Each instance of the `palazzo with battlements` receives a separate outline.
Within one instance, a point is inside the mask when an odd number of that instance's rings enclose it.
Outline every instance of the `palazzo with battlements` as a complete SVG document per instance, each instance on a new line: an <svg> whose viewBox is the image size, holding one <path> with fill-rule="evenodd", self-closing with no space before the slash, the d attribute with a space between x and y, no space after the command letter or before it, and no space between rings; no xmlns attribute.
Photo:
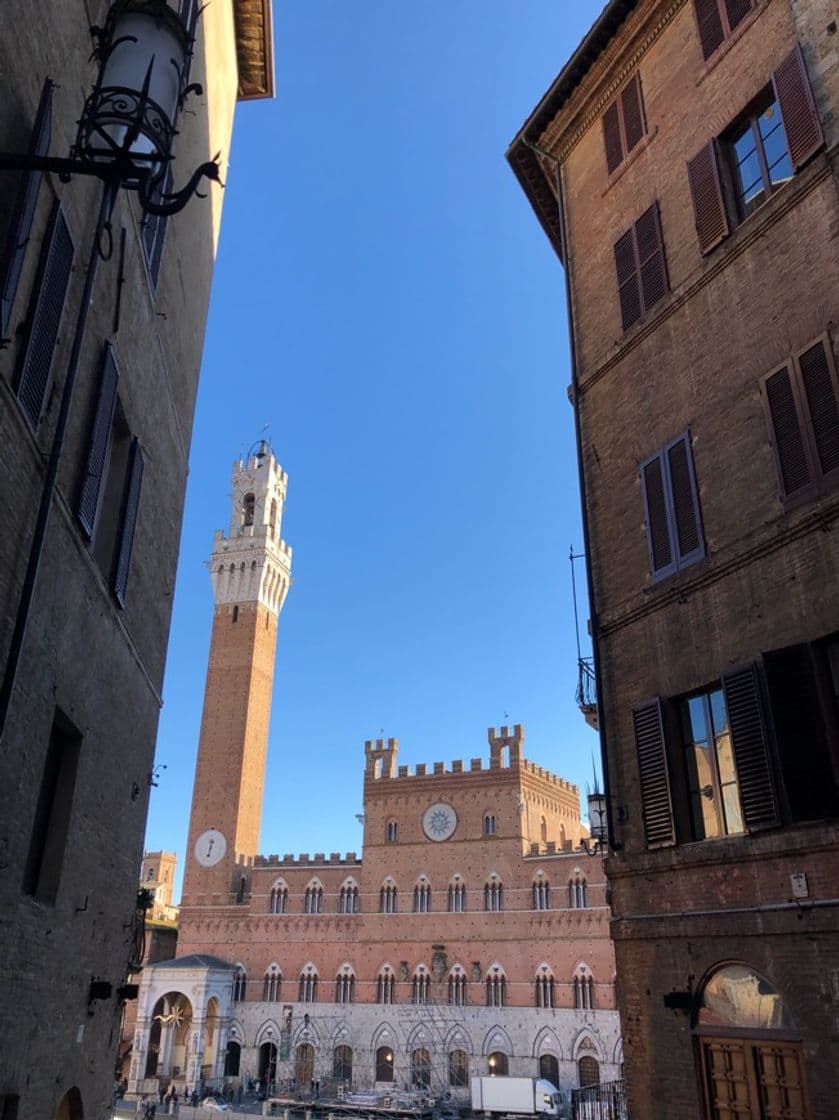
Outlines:
<svg viewBox="0 0 839 1120"><path fill-rule="evenodd" d="M397 739L365 743L363 854L260 855L258 847L278 618L290 579L291 552L278 535L287 478L266 448L261 456L234 465L230 535L217 534L211 564L216 605L175 960L149 966L143 973L131 1062L130 1093L152 1091L162 1082L219 1086L246 1078L323 1094L342 1088L419 1089L466 1098L470 1073L546 1076L563 1090L619 1077L622 1053L602 856L590 854L577 787L525 758L523 727L489 729L489 756L409 767L399 764Z"/></svg>

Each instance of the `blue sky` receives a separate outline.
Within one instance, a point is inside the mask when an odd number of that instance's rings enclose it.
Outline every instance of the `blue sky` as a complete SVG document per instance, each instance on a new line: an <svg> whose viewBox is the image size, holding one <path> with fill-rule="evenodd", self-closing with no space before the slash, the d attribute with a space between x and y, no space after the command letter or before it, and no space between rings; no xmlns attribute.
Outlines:
<svg viewBox="0 0 839 1120"><path fill-rule="evenodd" d="M162 769L151 803L146 847L175 850L183 863L212 614L207 567L214 530L228 525L231 464L270 426L270 440L290 479L283 534L294 550L294 581L281 618L261 848L265 853L359 850L363 741L383 734L400 738L400 762L412 764L487 754L486 727L521 721L527 730L526 754L585 788L598 742L575 707L576 657L568 550L581 542L562 270L503 157L508 143L598 14L601 4L587 0L275 0L277 100L238 107L191 456L191 469L157 754Z"/></svg>

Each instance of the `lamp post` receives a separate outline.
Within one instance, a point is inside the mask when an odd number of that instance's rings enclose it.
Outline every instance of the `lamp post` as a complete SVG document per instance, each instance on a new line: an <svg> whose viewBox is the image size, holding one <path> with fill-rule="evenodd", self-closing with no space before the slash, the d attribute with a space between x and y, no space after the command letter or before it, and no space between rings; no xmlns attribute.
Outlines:
<svg viewBox="0 0 839 1120"><path fill-rule="evenodd" d="M595 787L594 791L588 794L587 799L590 836L594 843L590 845L587 839L581 839L580 846L589 855L605 854L608 848L608 813L606 796Z"/></svg>
<svg viewBox="0 0 839 1120"><path fill-rule="evenodd" d="M114 0L103 28L90 28L96 44L92 58L99 66L93 91L86 100L69 158L18 153L0 153L0 170L48 171L67 183L74 175L94 176L104 183L51 449L0 693L0 739L4 731L21 654L56 481L98 264L111 255L102 248L103 233L110 230L110 219L120 188L135 191L145 213L168 217L184 208L204 177L220 183L218 157L199 166L181 190L167 194L163 188L171 161L176 114L189 92L201 92L201 87L184 83L193 39L177 13L163 0Z"/></svg>

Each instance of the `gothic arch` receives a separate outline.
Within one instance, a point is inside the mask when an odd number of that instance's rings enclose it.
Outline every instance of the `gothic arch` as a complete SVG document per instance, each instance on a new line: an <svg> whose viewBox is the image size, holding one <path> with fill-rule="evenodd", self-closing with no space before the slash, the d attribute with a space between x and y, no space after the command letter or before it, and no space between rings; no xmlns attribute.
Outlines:
<svg viewBox="0 0 839 1120"><path fill-rule="evenodd" d="M534 1040L532 1052L532 1057L537 1059L543 1055L548 1054L554 1054L560 1061L564 1060L563 1050L560 1042L555 1032L549 1027L543 1027L537 1034Z"/></svg>
<svg viewBox="0 0 839 1120"><path fill-rule="evenodd" d="M237 1041L243 1048L246 1044L246 1038L244 1029L240 1021L236 1019L232 1019L228 1031L228 1037L230 1041Z"/></svg>
<svg viewBox="0 0 839 1120"><path fill-rule="evenodd" d="M509 1036L505 1030L499 1025L494 1025L487 1033L483 1042L482 1053L485 1057L494 1052L502 1052L509 1056L514 1055L514 1049Z"/></svg>
<svg viewBox="0 0 839 1120"><path fill-rule="evenodd" d="M613 1054L613 1064L620 1066L624 1062L623 1050L623 1044L622 1039L620 1036L616 1042Z"/></svg>
<svg viewBox="0 0 839 1120"><path fill-rule="evenodd" d="M337 1045L350 1045L350 1029L345 1019L340 1019L333 1029L330 1038L330 1045L333 1047Z"/></svg>
<svg viewBox="0 0 839 1120"><path fill-rule="evenodd" d="M460 1049L466 1051L471 1057L473 1053L473 1046L471 1037L467 1029L463 1026L459 1025L455 1025L449 1031L445 1039L444 1047L446 1054L456 1049Z"/></svg>
<svg viewBox="0 0 839 1120"><path fill-rule="evenodd" d="M266 1020L261 1024L256 1033L254 1039L253 1047L259 1047L265 1042L272 1042L278 1046L280 1038L280 1029L279 1025L275 1019L271 1018Z"/></svg>
<svg viewBox="0 0 839 1120"><path fill-rule="evenodd" d="M294 1032L292 1044L292 1049L296 1050L297 1046L303 1043L308 1043L312 1045L316 1051L320 1049L320 1046L316 1031L311 1024L307 1025L304 1019L299 1024Z"/></svg>
<svg viewBox="0 0 839 1120"><path fill-rule="evenodd" d="M587 1055L595 1057L601 1065L608 1060L602 1041L597 1032L590 1027L586 1027L579 1031L574 1041L572 1049L572 1060L576 1062L579 1058Z"/></svg>
<svg viewBox="0 0 839 1120"><path fill-rule="evenodd" d="M373 1053L381 1046L387 1045L395 1050L398 1042L398 1033L390 1023L386 1021L377 1026L372 1036L370 1048Z"/></svg>
<svg viewBox="0 0 839 1120"><path fill-rule="evenodd" d="M405 1048L407 1053L411 1053L414 1049L424 1048L430 1051L434 1049L434 1045L435 1039L434 1034L429 1025L425 1022L421 1022L416 1024L408 1036L407 1043Z"/></svg>

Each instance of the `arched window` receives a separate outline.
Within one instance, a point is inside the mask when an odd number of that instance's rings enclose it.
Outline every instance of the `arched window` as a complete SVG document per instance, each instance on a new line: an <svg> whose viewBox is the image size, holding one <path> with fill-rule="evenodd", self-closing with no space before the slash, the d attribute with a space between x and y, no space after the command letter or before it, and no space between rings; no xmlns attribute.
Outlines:
<svg viewBox="0 0 839 1120"><path fill-rule="evenodd" d="M398 823L396 820L392 819L387 821L386 826L386 842L390 843L394 843L398 841Z"/></svg>
<svg viewBox="0 0 839 1120"><path fill-rule="evenodd" d="M503 908L503 886L498 876L493 872L485 886L485 910L490 911L501 911Z"/></svg>
<svg viewBox="0 0 839 1120"><path fill-rule="evenodd" d="M542 815L540 823L540 839L542 843L547 843L547 823L546 818Z"/></svg>
<svg viewBox="0 0 839 1120"><path fill-rule="evenodd" d="M253 526L254 521L255 495L251 492L244 494L242 506L242 521L243 527Z"/></svg>
<svg viewBox="0 0 839 1120"><path fill-rule="evenodd" d="M389 1005L394 1003L394 986L395 978L392 970L387 966L379 972L377 979L377 1003L384 1005Z"/></svg>
<svg viewBox="0 0 839 1120"><path fill-rule="evenodd" d="M309 1043L302 1043L296 1047L295 1058L295 1070L294 1074L297 1085L308 1090L314 1078L315 1053L314 1046Z"/></svg>
<svg viewBox="0 0 839 1120"><path fill-rule="evenodd" d="M550 907L550 887L548 882L544 875L540 872L534 880L532 890L533 899L532 900L534 910L548 910Z"/></svg>
<svg viewBox="0 0 839 1120"><path fill-rule="evenodd" d="M600 1071L599 1064L596 1058L587 1055L580 1058L578 1062L578 1075L580 1087L595 1086L600 1084Z"/></svg>
<svg viewBox="0 0 839 1120"><path fill-rule="evenodd" d="M464 1007L467 1003L467 979L465 971L461 965L455 965L452 969L449 976L448 993L448 1001L450 1005Z"/></svg>
<svg viewBox="0 0 839 1120"><path fill-rule="evenodd" d="M502 969L497 965L493 965L488 972L486 980L486 1005L489 1007L502 1007L506 1006L506 978Z"/></svg>
<svg viewBox="0 0 839 1120"><path fill-rule="evenodd" d="M421 964L417 968L414 974L412 982L412 996L411 1003L418 1005L425 1005L428 1001L430 986L430 976L425 966Z"/></svg>
<svg viewBox="0 0 839 1120"><path fill-rule="evenodd" d="M259 1048L258 1061L258 1075L260 1080L269 1083L274 1081L276 1077L277 1053L277 1047L275 1043L266 1040Z"/></svg>
<svg viewBox="0 0 839 1120"><path fill-rule="evenodd" d="M269 901L269 912L272 914L285 914L287 911L288 899L288 889L284 881L278 881L271 889Z"/></svg>
<svg viewBox="0 0 839 1120"><path fill-rule="evenodd" d="M587 888L585 876L580 873L576 873L569 881L569 904L571 908L585 908L587 905Z"/></svg>
<svg viewBox="0 0 839 1120"><path fill-rule="evenodd" d="M539 1077L549 1081L555 1088L559 1088L559 1067L557 1057L552 1054L543 1054L539 1060Z"/></svg>
<svg viewBox="0 0 839 1120"><path fill-rule="evenodd" d="M304 899L304 913L312 915L320 914L322 906L323 890L318 880L312 880L305 890Z"/></svg>
<svg viewBox="0 0 839 1120"><path fill-rule="evenodd" d="M451 1087L460 1088L468 1087L469 1083L469 1058L467 1052L463 1050L454 1050L449 1053L448 1072L448 1082Z"/></svg>
<svg viewBox="0 0 839 1120"><path fill-rule="evenodd" d="M355 986L355 978L351 966L345 964L340 971L336 978L335 991L335 1003L348 1004L354 1002Z"/></svg>
<svg viewBox="0 0 839 1120"><path fill-rule="evenodd" d="M414 889L414 912L419 913L428 913L431 909L431 887L427 878L423 875L417 883Z"/></svg>
<svg viewBox="0 0 839 1120"><path fill-rule="evenodd" d="M246 1000L247 982L247 976L243 965L237 965L234 975L233 988L233 995L232 997L234 1002L240 1002Z"/></svg>
<svg viewBox="0 0 839 1120"><path fill-rule="evenodd" d="M335 1047L333 1054L333 1078L338 1082L349 1083L352 1079L353 1051L348 1045L340 1045Z"/></svg>
<svg viewBox="0 0 839 1120"><path fill-rule="evenodd" d="M535 1004L536 1008L549 1009L555 1008L555 987L554 978L548 966L543 964L537 973L535 981Z"/></svg>
<svg viewBox="0 0 839 1120"><path fill-rule="evenodd" d="M312 964L308 964L300 974L299 985L298 1002L313 1003L317 1001L318 978L316 969Z"/></svg>
<svg viewBox="0 0 839 1120"><path fill-rule="evenodd" d="M359 912L359 896L358 887L354 880L349 879L342 885L339 897L339 913L346 914L355 914Z"/></svg>
<svg viewBox="0 0 839 1120"><path fill-rule="evenodd" d="M699 1050L705 1085L712 1085L720 1115L756 1116L773 1115L801 1118L809 1115L806 1104L806 1073L801 1036L780 993L771 982L744 964L727 964L714 972L703 986L694 1030Z"/></svg>
<svg viewBox="0 0 839 1120"><path fill-rule="evenodd" d="M488 1067L490 1076L509 1076L509 1062L506 1054L499 1051L494 1051L488 1057Z"/></svg>
<svg viewBox="0 0 839 1120"><path fill-rule="evenodd" d="M460 913L466 911L466 890L464 881L460 875L455 875L450 884L448 890L448 911Z"/></svg>
<svg viewBox="0 0 839 1120"><path fill-rule="evenodd" d="M594 979L586 966L581 965L575 974L573 982L574 990L574 1008L579 1009L590 1010L595 1007L595 997Z"/></svg>
<svg viewBox="0 0 839 1120"><path fill-rule="evenodd" d="M228 1042L227 1049L225 1056L224 1077L239 1077L241 1057L241 1044L232 1040Z"/></svg>
<svg viewBox="0 0 839 1120"><path fill-rule="evenodd" d="M385 913L392 914L397 912L397 889L394 882L388 878L383 885L380 891L380 912Z"/></svg>
<svg viewBox="0 0 839 1120"><path fill-rule="evenodd" d="M429 1050L423 1048L419 1048L412 1051L411 1058L411 1083L413 1089L429 1089L431 1079L431 1062Z"/></svg>
<svg viewBox="0 0 839 1120"><path fill-rule="evenodd" d="M378 1082L393 1083L394 1079L394 1053L392 1048L388 1046L380 1046L376 1052L376 1065L375 1080Z"/></svg>
<svg viewBox="0 0 839 1120"><path fill-rule="evenodd" d="M266 1002L276 1002L281 999L282 979L282 975L277 964L272 964L266 972L264 977L263 1000Z"/></svg>
<svg viewBox="0 0 839 1120"><path fill-rule="evenodd" d="M495 815L491 814L486 814L484 817L484 836L487 837L495 836L497 832L497 819Z"/></svg>
<svg viewBox="0 0 839 1120"><path fill-rule="evenodd" d="M269 525L271 538L274 538L276 534L277 518L277 514L278 508L276 499L272 499L270 506Z"/></svg>

